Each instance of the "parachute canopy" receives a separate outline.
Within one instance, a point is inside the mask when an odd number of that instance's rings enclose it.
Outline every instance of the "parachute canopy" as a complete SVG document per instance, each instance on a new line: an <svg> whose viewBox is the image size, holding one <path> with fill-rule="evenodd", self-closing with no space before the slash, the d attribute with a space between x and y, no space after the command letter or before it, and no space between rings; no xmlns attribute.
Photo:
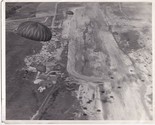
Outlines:
<svg viewBox="0 0 155 125"><path fill-rule="evenodd" d="M70 15L74 15L75 14L71 11L66 11L66 14Z"/></svg>
<svg viewBox="0 0 155 125"><path fill-rule="evenodd" d="M39 41L49 41L51 39L52 35L52 34L49 28L42 24L37 22L31 21L27 21L22 23L18 26L17 30L17 34L21 35L21 36L32 40Z"/></svg>

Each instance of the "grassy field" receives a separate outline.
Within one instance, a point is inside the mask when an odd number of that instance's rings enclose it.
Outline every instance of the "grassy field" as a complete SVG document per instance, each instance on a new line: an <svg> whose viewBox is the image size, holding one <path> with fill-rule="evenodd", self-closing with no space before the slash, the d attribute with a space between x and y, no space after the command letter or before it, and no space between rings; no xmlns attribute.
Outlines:
<svg viewBox="0 0 155 125"><path fill-rule="evenodd" d="M34 21L42 23L50 16L45 13L42 16L44 17L35 17L39 9L39 15L41 12L45 12L49 13L50 8L45 8L44 5L37 3L11 3L7 5L7 11L12 11L11 7L12 8L17 6L21 7L16 9L14 13L8 13L6 23L6 66L7 64L6 70L7 74L6 75L7 82L6 83L7 88L6 109L6 119L11 120L27 120L31 119L43 103L52 88L46 88L45 92L39 93L38 89L41 85L36 85L32 82L35 80L37 73L28 70L27 63L26 65L25 60L28 56L33 59L31 66L36 66L37 62L34 61L38 59L41 64L44 64L44 61L52 64L54 57L57 53L57 49L61 49L64 41L61 37L61 32L62 28L54 28L52 34L56 34L51 37L57 39L57 41L52 40L47 42L43 44L37 41L30 40L21 36L17 35L14 31L18 26L19 24L28 20ZM49 102L45 104L44 110L37 119L44 120L66 120L77 119L74 113L78 113L81 110L78 102L75 96L73 96L74 92L76 88L72 85L70 89L70 85L65 86L65 81L59 76L58 81L57 79L57 84L64 84L63 88L54 91L50 98ZM67 58L67 46L65 46L61 56L62 60L56 61L56 63L51 70L58 71L62 73L66 77L68 77L66 72ZM63 19L62 10L58 12L60 17L61 14L61 19L57 15L55 26L57 26L61 23ZM45 22L44 24L50 27L53 19L52 15L49 19L50 23ZM43 73L39 76L44 77L45 83L49 77L47 74ZM51 53L55 52L55 54L51 54L49 58L46 54L46 50L43 49L44 46L46 46L48 52L47 53ZM58 64L63 64L63 67ZM65 115L61 112L66 112ZM40 5L39 8L36 7ZM80 119L85 119L84 117ZM45 9L44 11L41 9ZM47 67L47 69L51 67Z"/></svg>

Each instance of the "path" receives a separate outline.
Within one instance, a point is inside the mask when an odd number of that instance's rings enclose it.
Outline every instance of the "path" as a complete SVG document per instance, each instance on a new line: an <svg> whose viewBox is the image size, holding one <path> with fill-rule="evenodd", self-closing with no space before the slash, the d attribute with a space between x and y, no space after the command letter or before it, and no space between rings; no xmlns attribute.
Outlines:
<svg viewBox="0 0 155 125"><path fill-rule="evenodd" d="M145 99L143 94L145 90L142 89L143 84L138 77L138 74L135 74L139 71L132 64L132 60L120 50L111 32L109 31L107 15L105 15L104 10L101 10L99 4L88 4L83 8L75 9L74 16L68 20L68 24L63 24L67 26L65 27L70 27L68 34L68 39L70 39L69 47L68 62L67 69L70 74L77 79L82 86L89 88L89 85L93 86L97 86L102 85L97 90L93 91L99 93L102 88L107 94L103 93L99 95L95 94L96 96L94 100L99 105L103 105L101 110L101 106L98 106L103 114L96 115L92 109L89 110L90 107L96 105L96 103L91 105L87 105L85 99L81 104L87 106L89 111L87 111L91 120L92 115L91 112L93 112L95 119L116 120L146 120L153 119L146 105L143 100ZM90 29L87 34L85 39L83 38L83 34L85 30L88 24ZM84 69L92 73L88 75L84 75L83 70ZM101 47L99 51L95 51L97 47L101 42ZM86 93L91 96L90 90L86 90ZM106 97L108 103L104 103L103 101ZM107 72L111 72L112 76L109 76ZM110 65L105 65L106 62L110 63ZM75 66L78 66L78 71L76 70ZM129 72L131 68L134 72ZM86 41L87 46L84 45ZM87 57L87 64L85 61ZM93 68L96 64L98 65ZM98 73L99 69L101 71Z"/></svg>

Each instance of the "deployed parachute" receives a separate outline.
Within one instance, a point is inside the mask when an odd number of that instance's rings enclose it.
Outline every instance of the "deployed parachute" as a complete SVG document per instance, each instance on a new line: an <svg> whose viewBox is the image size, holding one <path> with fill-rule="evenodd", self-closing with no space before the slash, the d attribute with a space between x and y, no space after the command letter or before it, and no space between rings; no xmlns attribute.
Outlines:
<svg viewBox="0 0 155 125"><path fill-rule="evenodd" d="M32 40L39 41L49 41L51 39L52 35L52 34L49 28L42 24L37 22L31 21L27 21L22 23L18 26L17 30L17 34L21 35L21 36Z"/></svg>
<svg viewBox="0 0 155 125"><path fill-rule="evenodd" d="M75 14L71 11L66 11L66 14L70 15L74 15Z"/></svg>

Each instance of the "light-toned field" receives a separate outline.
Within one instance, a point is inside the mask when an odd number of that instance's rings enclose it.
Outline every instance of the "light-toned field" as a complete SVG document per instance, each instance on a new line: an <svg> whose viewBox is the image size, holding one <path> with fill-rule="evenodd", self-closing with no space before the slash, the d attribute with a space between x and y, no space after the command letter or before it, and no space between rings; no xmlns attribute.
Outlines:
<svg viewBox="0 0 155 125"><path fill-rule="evenodd" d="M152 84L150 75L151 73L151 62L152 58L151 53L151 6L148 4L142 4L142 7L138 4L123 3L123 4L118 3L109 5L103 4L103 5L96 3L89 3L84 6L80 8L73 9L74 15L65 21L69 23L64 23L64 27L69 29L64 30L64 37L70 39L69 46L68 63L67 68L68 72L79 81L79 83L85 90L81 89L76 93L80 94L83 98L81 104L87 108L86 112L90 119L118 120L152 120L152 102L149 97L152 93ZM142 61L146 59L151 60L148 62L141 62L137 61L141 56ZM87 104L87 100L92 100L92 104ZM147 26L147 35L143 31ZM142 53L140 57L137 57L138 53ZM127 33L126 37L123 33ZM133 34L130 32L136 32L137 32ZM120 38L121 36L126 38ZM143 40L148 38L148 40ZM137 58L135 60L135 55ZM95 97L93 98L94 93Z"/></svg>

